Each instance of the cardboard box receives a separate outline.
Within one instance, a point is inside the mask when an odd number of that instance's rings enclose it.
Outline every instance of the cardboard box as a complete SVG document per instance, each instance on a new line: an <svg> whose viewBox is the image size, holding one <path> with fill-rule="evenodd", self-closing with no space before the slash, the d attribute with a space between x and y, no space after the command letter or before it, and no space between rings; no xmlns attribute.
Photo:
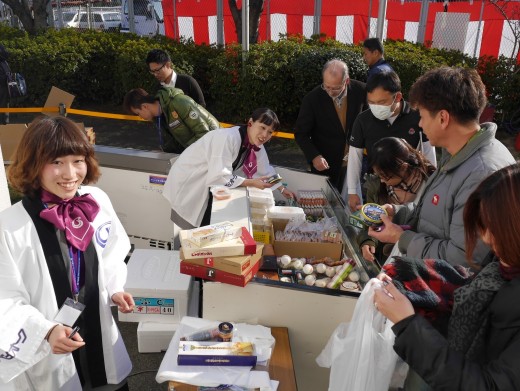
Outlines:
<svg viewBox="0 0 520 391"><path fill-rule="evenodd" d="M238 275L243 275L250 269L252 264L256 263L262 255L263 245L257 245L257 250L256 254L242 256L212 257L192 259L185 259L181 247L180 252L180 256L181 260L192 264L208 267Z"/></svg>
<svg viewBox="0 0 520 391"><path fill-rule="evenodd" d="M199 247L205 247L225 241L236 239L240 237L242 233L241 227L237 226L227 220L226 222L219 223L200 227L189 230L184 230L186 231L183 237L186 236L190 242Z"/></svg>
<svg viewBox="0 0 520 391"><path fill-rule="evenodd" d="M2 149L2 153L5 161L10 161L19 143L27 128L26 124L10 124L6 125L0 125L0 142Z"/></svg>
<svg viewBox="0 0 520 391"><path fill-rule="evenodd" d="M257 356L255 355L254 346L251 342L221 342L199 341L180 341L179 345L177 361L177 365L210 366L255 366L257 361Z"/></svg>
<svg viewBox="0 0 520 391"><path fill-rule="evenodd" d="M308 242L297 242L276 240L274 233L278 231L283 231L288 221L278 220L273 220L273 230L272 234L274 239L274 251L277 256L288 255L292 257L303 257L308 258L312 257L321 258L327 256L335 260L341 260L343 243L330 243Z"/></svg>
<svg viewBox="0 0 520 391"><path fill-rule="evenodd" d="M177 382L173 381L169 381L168 386L168 391L235 391L237 388L231 385L229 387L223 388L223 386L213 387L208 387L191 385ZM241 388L242 391L260 391L260 388Z"/></svg>
<svg viewBox="0 0 520 391"><path fill-rule="evenodd" d="M256 254L257 248L256 242L246 228L242 227L242 234L239 239L231 240L204 247L199 247L193 244L188 238L187 231L183 230L179 234L181 245L183 249L183 254L186 259L193 259L213 257L248 255Z"/></svg>
<svg viewBox="0 0 520 391"><path fill-rule="evenodd" d="M128 275L125 290L132 294L136 305L133 312L128 314L119 313L119 321L139 322L143 321L165 323L179 323L183 316L187 315L189 298L192 287L192 278L180 272L179 251L144 249L135 249L128 263Z"/></svg>
<svg viewBox="0 0 520 391"><path fill-rule="evenodd" d="M225 283L232 285L243 287L249 282L258 271L261 262L258 260L256 263L252 264L251 268L242 275L238 275L207 267L192 264L182 260L180 267L181 272L192 276L207 280Z"/></svg>

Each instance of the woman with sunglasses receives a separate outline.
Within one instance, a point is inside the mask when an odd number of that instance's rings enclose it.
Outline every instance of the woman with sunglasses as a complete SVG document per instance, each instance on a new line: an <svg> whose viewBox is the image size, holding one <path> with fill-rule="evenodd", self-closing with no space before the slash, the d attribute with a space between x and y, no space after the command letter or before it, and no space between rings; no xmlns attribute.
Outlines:
<svg viewBox="0 0 520 391"><path fill-rule="evenodd" d="M435 168L425 157L422 153L413 148L406 140L394 137L386 137L375 143L373 147L374 151L369 161L370 166L375 174L369 174L364 185L366 190L367 202L383 205L388 204L400 205L409 203L419 199L426 181ZM370 262L385 257L384 246L368 235L368 230L364 229L358 236L358 241L363 257Z"/></svg>

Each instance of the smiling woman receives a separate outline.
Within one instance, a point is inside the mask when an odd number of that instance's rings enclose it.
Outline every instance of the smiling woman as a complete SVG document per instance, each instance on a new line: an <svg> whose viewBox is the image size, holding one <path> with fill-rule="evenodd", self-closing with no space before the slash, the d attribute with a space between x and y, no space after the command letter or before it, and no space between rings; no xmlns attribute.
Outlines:
<svg viewBox="0 0 520 391"><path fill-rule="evenodd" d="M164 187L163 194L170 202L172 210L172 219L177 226L184 229L188 229L208 224L211 211L211 205L210 188L214 186L224 186L229 189L241 186L248 186L262 189L271 188L274 184L267 182L268 178L276 174L275 170L270 164L263 144L269 141L273 132L279 129L279 121L275 113L267 108L259 108L254 111L245 125L228 128L217 129L208 133L186 149L173 164ZM285 198L293 198L295 194L284 188L279 188Z"/></svg>
<svg viewBox="0 0 520 391"><path fill-rule="evenodd" d="M23 135L8 171L8 179L12 187L24 195L21 201L0 213L0 330L0 361L3 369L0 374L0 383L17 388L30 389L29 384L38 384L41 389L55 390L90 389L101 386L105 390L127 390L126 379L131 370L131 364L123 342L112 316L110 305L115 303L123 313L132 311L134 304L132 296L124 291L126 276L125 258L130 248L129 240L106 194L97 188L83 185L96 182L100 174L93 147L83 132L70 120L63 117L40 117L31 124ZM82 332L72 335L74 325ZM24 344L16 344L21 337L22 332Z"/></svg>

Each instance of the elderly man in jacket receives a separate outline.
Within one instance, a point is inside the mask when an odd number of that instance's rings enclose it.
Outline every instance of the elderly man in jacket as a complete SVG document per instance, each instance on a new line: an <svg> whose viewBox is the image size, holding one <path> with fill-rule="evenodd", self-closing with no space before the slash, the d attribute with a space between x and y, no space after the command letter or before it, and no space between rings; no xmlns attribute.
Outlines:
<svg viewBox="0 0 520 391"><path fill-rule="evenodd" d="M323 68L323 83L315 88L304 97L296 123L295 134L295 140L303 152L311 167L311 171L318 174L329 176L332 184L341 192L346 169L346 157L348 153L348 145L347 141L350 136L353 123L358 114L367 108L366 101L365 83L350 79L347 64L340 60L334 59L327 62Z"/></svg>

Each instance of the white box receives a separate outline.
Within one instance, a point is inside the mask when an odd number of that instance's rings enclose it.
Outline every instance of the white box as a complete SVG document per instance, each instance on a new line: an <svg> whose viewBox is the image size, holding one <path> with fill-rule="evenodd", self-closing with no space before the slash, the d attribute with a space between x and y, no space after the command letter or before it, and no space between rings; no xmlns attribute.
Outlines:
<svg viewBox="0 0 520 391"><path fill-rule="evenodd" d="M180 273L179 251L144 249L135 249L128 263L128 275L125 290L132 294L136 303L133 312L128 314L118 313L120 321L140 322L179 323L183 316L187 316L188 306L188 301L192 287L193 277Z"/></svg>
<svg viewBox="0 0 520 391"><path fill-rule="evenodd" d="M138 349L139 353L154 353L164 351L166 351L179 325L175 323L140 322L139 322L137 332ZM188 316L197 318L199 313L199 282L194 281L192 290L189 301Z"/></svg>
<svg viewBox="0 0 520 391"><path fill-rule="evenodd" d="M178 328L179 324L171 323L143 322L139 322L137 330L138 353L156 353L167 350L173 336Z"/></svg>

